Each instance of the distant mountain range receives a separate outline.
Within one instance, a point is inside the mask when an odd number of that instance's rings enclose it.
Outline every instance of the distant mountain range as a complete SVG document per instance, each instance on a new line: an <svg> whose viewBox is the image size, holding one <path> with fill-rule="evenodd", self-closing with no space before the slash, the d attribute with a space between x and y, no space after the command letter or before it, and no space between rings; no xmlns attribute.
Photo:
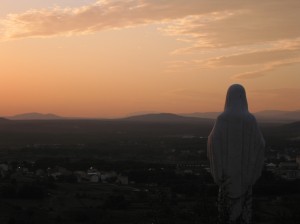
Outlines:
<svg viewBox="0 0 300 224"><path fill-rule="evenodd" d="M0 117L0 123L7 122L11 121L10 120L5 118Z"/></svg>
<svg viewBox="0 0 300 224"><path fill-rule="evenodd" d="M212 119L216 119L221 112L193 112L195 113L180 114L181 116L190 117L196 117L203 118Z"/></svg>
<svg viewBox="0 0 300 224"><path fill-rule="evenodd" d="M258 120L262 122L274 122L287 123L291 122L300 121L300 110L294 111L290 111L270 110L264 110L266 111L262 111L254 113L253 113L257 119ZM193 117L199 117L203 118L216 119L216 117L221 113L219 112L208 112L200 113L202 112L198 112L194 113L186 114L181 114L182 116Z"/></svg>
<svg viewBox="0 0 300 224"><path fill-rule="evenodd" d="M14 120L54 120L63 119L65 118L54 114L50 114L34 113L23 113L25 114L20 114L8 117L6 117L7 119Z"/></svg>
<svg viewBox="0 0 300 224"><path fill-rule="evenodd" d="M122 119L123 120L131 121L150 122L156 122L163 123L161 122L178 123L182 123L201 122L211 122L214 120L212 119L202 118L196 117L192 117L182 116L170 113L160 113L156 114L148 114L142 115L132 116Z"/></svg>
<svg viewBox="0 0 300 224"><path fill-rule="evenodd" d="M288 111L270 110L265 110L267 111L263 111L255 113L255 117L256 116L258 120L263 120L272 122L274 121L287 122L291 122L300 121L300 110L294 111Z"/></svg>
<svg viewBox="0 0 300 224"><path fill-rule="evenodd" d="M91 130L93 131L100 130L102 134L105 134L107 130L118 132L121 130L125 133L133 133L137 134L143 132L156 133L177 133L201 133L201 135L206 136L211 130L214 123L214 119L217 115L217 113L213 112L211 113L202 113L196 114L202 117L194 117L195 114L189 115L184 116L168 113L163 113L139 115L118 119L92 119L63 117L53 114L46 114L34 113L22 114L13 116L9 119L5 118L0 118L0 132L4 132L8 130L12 131L26 133L36 132L47 133L51 130L57 133L63 132L64 133L78 132L87 133ZM263 111L255 114L265 135L270 136L274 136L279 138L300 139L300 122L299 111L290 112L282 111ZM45 124L42 120L54 121ZM26 122L22 122L21 120L27 120ZM32 130L32 124L34 124L34 128Z"/></svg>
<svg viewBox="0 0 300 224"><path fill-rule="evenodd" d="M131 116L121 119L122 120L157 122L192 122L199 121L200 118L203 121L208 120L212 120L216 119L220 112L196 112L194 113L183 114L161 113L150 113L138 115ZM262 122L277 123L290 123L300 121L300 110L294 111L267 110L263 111L254 113L254 114L258 121ZM94 119L90 118L70 117L64 117L54 114L48 113L50 114L34 113L23 113L25 114L20 114L3 118L3 119L18 120L49 120L70 119ZM98 118L93 118L95 119L100 119Z"/></svg>

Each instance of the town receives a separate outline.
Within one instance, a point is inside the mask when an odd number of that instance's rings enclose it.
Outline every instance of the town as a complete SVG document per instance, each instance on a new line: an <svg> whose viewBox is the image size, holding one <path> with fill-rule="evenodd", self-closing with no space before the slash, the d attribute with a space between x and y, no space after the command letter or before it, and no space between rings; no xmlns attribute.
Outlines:
<svg viewBox="0 0 300 224"><path fill-rule="evenodd" d="M199 136L187 135L172 137L162 137L154 141L152 137L150 144L147 139L121 141L121 145L128 147L126 155L114 151L113 156L100 150L96 154L93 149L88 150L85 145L71 145L67 146L59 144L39 145L28 145L23 148L13 150L19 155L23 154L23 158L17 159L10 155L0 162L1 183L0 190L1 204L6 206L6 214L1 219L10 223L21 223L24 217L28 220L43 220L46 214L49 223L93 223L110 220L111 223L135 223L136 215L144 221L138 223L163 223L167 220L178 220L173 223L191 223L196 222L211 223L215 221L217 211L216 204L218 187L213 183L206 155L206 146L207 138ZM282 209L283 201L298 203L297 199L300 195L300 150L296 144L281 148L280 144L272 145L272 143L267 146L265 156L265 167L261 178L254 188L255 202L259 207L254 216L256 220L278 219L272 208ZM148 157L146 152L137 153L135 148L153 148ZM290 211L283 216L288 220L294 219L296 214ZM268 204L272 209L265 209ZM132 149L128 146L128 142L132 145ZM35 160L29 160L30 155ZM18 211L19 215L13 215Z"/></svg>
<svg viewBox="0 0 300 224"><path fill-rule="evenodd" d="M207 223L215 223L218 215L217 201L218 197L218 187L213 181L207 156L207 137L215 121L204 119L184 119L167 115L161 120L154 121L144 120L62 120L20 121L2 120L0 132L0 208L0 223L61 223L65 224L72 223L128 223L151 224L172 223L176 224ZM262 131L266 141L264 169L260 178L253 187L253 220L257 223L299 223L300 180L299 175L299 151L300 147L298 125L262 123Z"/></svg>

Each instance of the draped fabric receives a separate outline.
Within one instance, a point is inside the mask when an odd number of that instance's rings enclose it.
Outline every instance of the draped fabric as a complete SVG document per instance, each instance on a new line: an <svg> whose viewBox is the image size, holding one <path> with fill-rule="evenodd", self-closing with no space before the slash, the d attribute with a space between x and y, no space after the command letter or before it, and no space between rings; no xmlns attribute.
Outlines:
<svg viewBox="0 0 300 224"><path fill-rule="evenodd" d="M217 119L208 139L208 156L210 163L211 173L216 183L223 188L226 186L226 192L229 198L235 199L240 198L247 193L254 184L261 174L264 161L264 152L265 142L257 124L255 117L249 112L245 90L241 85L235 84L228 89L224 111Z"/></svg>

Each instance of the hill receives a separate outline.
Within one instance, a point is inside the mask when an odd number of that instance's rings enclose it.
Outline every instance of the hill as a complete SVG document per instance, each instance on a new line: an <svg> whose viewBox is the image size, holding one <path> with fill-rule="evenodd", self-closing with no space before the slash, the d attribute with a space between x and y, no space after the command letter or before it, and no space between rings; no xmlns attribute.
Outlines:
<svg viewBox="0 0 300 224"><path fill-rule="evenodd" d="M0 117L0 123L2 123L5 122L3 123L10 122L10 120L6 118Z"/></svg>
<svg viewBox="0 0 300 224"><path fill-rule="evenodd" d="M182 116L189 117L207 118L208 119L216 119L217 117L221 112L194 112L196 113L182 114L181 114Z"/></svg>
<svg viewBox="0 0 300 224"><path fill-rule="evenodd" d="M263 111L255 113L256 118L259 120L274 122L274 121L287 123L285 122L291 122L300 121L300 110L294 111L289 111L271 110L265 110L267 111Z"/></svg>
<svg viewBox="0 0 300 224"><path fill-rule="evenodd" d="M300 121L300 110L294 111L289 111L271 110L264 110L266 111L262 111L254 113L253 113L257 119L258 121L262 122L289 123L293 122ZM191 117L205 118L214 119L221 113L219 112L203 112L205 113L200 112L196 112L194 113L186 114L182 114L182 116Z"/></svg>
<svg viewBox="0 0 300 224"><path fill-rule="evenodd" d="M170 123L190 123L199 122L204 123L202 122L209 123L213 123L213 120L204 118L192 117L186 117L174 114L168 113L161 113L157 114L150 114L133 116L125 118L122 120L131 121L147 122Z"/></svg>
<svg viewBox="0 0 300 224"><path fill-rule="evenodd" d="M49 113L47 114L37 113L33 112L35 113L28 113L20 114L9 117L8 118L12 120L51 120L64 119L64 118L54 114Z"/></svg>

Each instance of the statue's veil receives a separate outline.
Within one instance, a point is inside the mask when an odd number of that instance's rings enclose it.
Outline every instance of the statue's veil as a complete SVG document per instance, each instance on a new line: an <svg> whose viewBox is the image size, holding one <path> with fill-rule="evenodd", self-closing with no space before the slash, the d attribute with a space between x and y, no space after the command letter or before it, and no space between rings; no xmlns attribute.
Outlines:
<svg viewBox="0 0 300 224"><path fill-rule="evenodd" d="M265 143L254 116L248 111L248 107L245 89L241 85L235 84L228 89L224 111L217 119L213 129L208 138L208 157L210 161L211 172L215 182L220 185L225 183L227 185L229 197L237 198L246 193L247 189L254 184L259 177L260 176L264 161L264 147Z"/></svg>

